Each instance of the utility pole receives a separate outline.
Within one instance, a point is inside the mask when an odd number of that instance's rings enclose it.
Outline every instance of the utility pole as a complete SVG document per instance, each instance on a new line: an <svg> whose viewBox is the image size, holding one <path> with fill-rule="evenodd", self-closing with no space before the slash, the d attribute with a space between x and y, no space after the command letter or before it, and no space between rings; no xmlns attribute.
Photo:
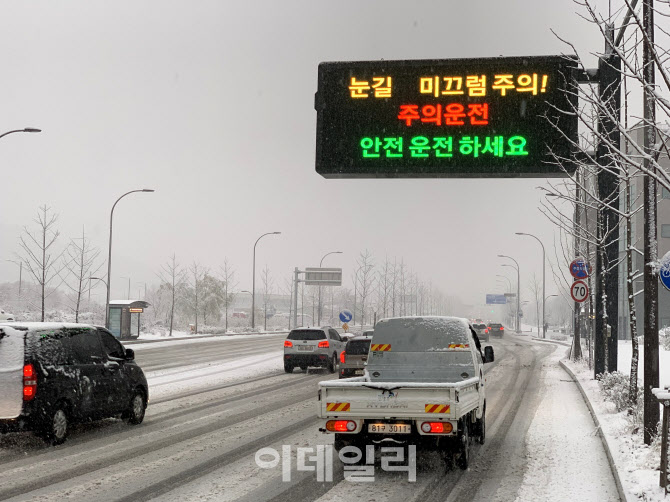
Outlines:
<svg viewBox="0 0 670 502"><path fill-rule="evenodd" d="M598 75L599 79L599 99L603 108L599 113L598 128L600 135L607 139L599 141L596 153L596 160L599 167L597 177L599 205L598 232L600 240L596 256L596 323L594 353L594 372L596 376L604 372L616 371L618 362L618 268L619 216L616 211L619 207L619 188L615 155L609 144L618 146L621 142L618 127L621 104L620 89L620 59L613 51L614 35L614 27L608 24L606 28L607 39L604 56L599 59Z"/></svg>
<svg viewBox="0 0 670 502"><path fill-rule="evenodd" d="M644 181L644 362L644 415L643 419L644 429L644 443L648 445L652 443L660 417L658 403L651 389L659 387L659 345L658 322L658 280L654 270L654 265L657 260L657 217L656 213L657 185L654 177L644 174ZM644 121L644 134L643 143L644 157L643 162L646 170L653 169L650 159L656 142L655 131L655 103L653 95L655 83L655 67L653 58L654 40L653 0L644 0L643 5L644 38L643 45Z"/></svg>
<svg viewBox="0 0 670 502"><path fill-rule="evenodd" d="M580 168L578 168L575 174L577 183L576 184L574 227L574 257L577 258L580 254L581 219L581 201L580 178ZM574 324L573 329L574 336L573 341L573 357L575 361L582 357L581 349L580 330L580 320L581 304L578 302L574 302L573 319Z"/></svg>

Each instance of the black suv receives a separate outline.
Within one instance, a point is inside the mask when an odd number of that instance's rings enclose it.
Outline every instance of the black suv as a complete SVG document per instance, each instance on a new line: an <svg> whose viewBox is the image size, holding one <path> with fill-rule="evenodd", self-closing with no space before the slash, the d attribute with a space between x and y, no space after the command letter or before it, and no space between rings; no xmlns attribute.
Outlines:
<svg viewBox="0 0 670 502"><path fill-rule="evenodd" d="M127 349L106 329L89 325L57 323L13 323L0 325L0 433L31 430L51 444L59 444L65 441L71 422L99 419L121 415L129 424L142 423L148 401L148 386L144 373L134 360L134 351Z"/></svg>

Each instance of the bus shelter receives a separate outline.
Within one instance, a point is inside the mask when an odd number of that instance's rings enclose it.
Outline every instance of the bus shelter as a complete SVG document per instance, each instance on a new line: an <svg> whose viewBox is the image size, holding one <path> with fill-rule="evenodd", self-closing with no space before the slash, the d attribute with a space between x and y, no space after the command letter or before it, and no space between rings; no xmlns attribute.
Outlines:
<svg viewBox="0 0 670 502"><path fill-rule="evenodd" d="M149 302L138 300L116 300L109 303L109 329L116 338L123 339L134 339L139 338L141 322L141 315L149 305Z"/></svg>

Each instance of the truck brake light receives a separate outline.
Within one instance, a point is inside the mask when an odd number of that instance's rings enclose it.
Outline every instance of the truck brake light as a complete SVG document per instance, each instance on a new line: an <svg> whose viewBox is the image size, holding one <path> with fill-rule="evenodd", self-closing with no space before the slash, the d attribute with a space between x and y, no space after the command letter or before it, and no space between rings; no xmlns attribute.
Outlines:
<svg viewBox="0 0 670 502"><path fill-rule="evenodd" d="M425 433L447 433L447 434L452 432L453 428L452 424L449 422L424 422L421 426L421 430Z"/></svg>
<svg viewBox="0 0 670 502"><path fill-rule="evenodd" d="M31 364L26 364L23 368L23 401L30 401L34 399L36 394L37 385L37 381L34 366Z"/></svg>
<svg viewBox="0 0 670 502"><path fill-rule="evenodd" d="M293 343L291 341L287 340L285 340L284 345L284 347L293 347Z"/></svg>
<svg viewBox="0 0 670 502"><path fill-rule="evenodd" d="M326 424L326 429L331 432L353 432L356 428L356 422L351 420L329 420Z"/></svg>
<svg viewBox="0 0 670 502"><path fill-rule="evenodd" d="M345 351L342 351L340 355L340 363L344 364L345 362Z"/></svg>
<svg viewBox="0 0 670 502"><path fill-rule="evenodd" d="M330 341L326 340L318 343L318 348L329 348L329 342Z"/></svg>

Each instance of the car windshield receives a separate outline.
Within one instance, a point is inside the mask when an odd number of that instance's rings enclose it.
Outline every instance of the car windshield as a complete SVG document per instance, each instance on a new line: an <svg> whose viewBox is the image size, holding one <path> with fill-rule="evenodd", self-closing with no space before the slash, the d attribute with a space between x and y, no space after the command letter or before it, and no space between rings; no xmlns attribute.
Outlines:
<svg viewBox="0 0 670 502"><path fill-rule="evenodd" d="M496 323L493 323L489 324L489 327L494 328L498 328L502 327L502 324Z"/></svg>
<svg viewBox="0 0 670 502"><path fill-rule="evenodd" d="M290 340L321 340L326 338L325 332L321 330L294 330L289 333L288 338Z"/></svg>

